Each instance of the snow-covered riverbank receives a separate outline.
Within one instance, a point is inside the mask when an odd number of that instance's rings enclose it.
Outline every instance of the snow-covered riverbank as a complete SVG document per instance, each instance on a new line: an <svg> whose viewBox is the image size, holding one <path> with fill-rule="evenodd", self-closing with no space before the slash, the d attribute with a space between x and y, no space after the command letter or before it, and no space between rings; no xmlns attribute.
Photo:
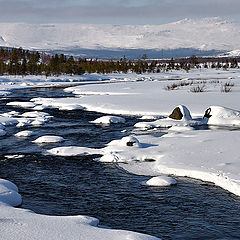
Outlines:
<svg viewBox="0 0 240 240"><path fill-rule="evenodd" d="M4 136L8 129L8 125L21 126L25 131L29 125L37 124L40 126L48 121L52 117L38 111L49 107L58 109L71 110L83 109L111 114L144 116L145 119L157 118L161 119L169 115L176 106L182 104L188 107L193 118L199 123L205 112L209 107L213 108L208 123L222 127L226 125L236 128L236 130L220 129L212 127L207 130L195 130L187 121L175 120L172 128L166 130L166 134L160 138L149 135L140 135L135 138L126 138L110 142L107 146L101 149L84 148L80 145L61 148L53 148L48 152L59 155L101 154L100 162L124 162L123 167L129 171L138 174L145 174L156 176L163 174L171 174L179 176L186 176L212 182L221 187L235 194L240 196L240 152L238 146L240 138L239 130L240 108L239 102L240 90L240 70L236 69L230 71L210 70L193 70L188 73L180 71L156 74L150 74L138 75L134 74L120 75L98 75L52 79L45 80L41 78L12 78L4 77L0 79L0 88L1 94L4 98L12 90L21 88L52 86L67 86L73 82L90 80L97 83L106 80L110 84L96 84L67 87L65 91L74 93L76 97L66 98L36 98L28 102L10 102L9 105L21 107L26 110L26 114L10 113L2 113L0 119L0 134ZM127 232L98 228L98 221L92 218L80 216L72 217L56 217L39 215L23 209L17 209L10 207L20 204L20 200L16 187L12 188L11 184L7 186L0 182L0 202L1 213L0 232L4 239L70 239L97 239L155 239L148 236ZM18 196L18 202L13 204L3 199L6 193L10 196ZM230 83L232 91L226 92L221 91L225 83ZM204 86L204 92L195 92L191 89L196 86ZM174 83L180 86L173 90L165 90ZM150 129L146 126L139 131L146 132ZM157 126L150 122L152 129ZM232 111L227 108L237 110Z"/></svg>

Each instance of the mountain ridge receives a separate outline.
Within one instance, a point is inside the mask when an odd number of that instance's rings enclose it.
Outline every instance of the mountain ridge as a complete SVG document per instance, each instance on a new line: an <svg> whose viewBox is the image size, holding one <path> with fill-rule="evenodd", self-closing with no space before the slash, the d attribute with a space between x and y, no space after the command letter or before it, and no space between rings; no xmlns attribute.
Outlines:
<svg viewBox="0 0 240 240"><path fill-rule="evenodd" d="M192 19L185 19L175 22L159 25L125 25L97 24L51 24L4 23L0 23L0 45L6 47L20 47L33 50L40 50L44 51L82 49L99 50L134 49L160 50L163 49L180 49L189 48L207 51L215 50L220 51L231 51L240 49L240 24L238 23L215 17L214 18Z"/></svg>

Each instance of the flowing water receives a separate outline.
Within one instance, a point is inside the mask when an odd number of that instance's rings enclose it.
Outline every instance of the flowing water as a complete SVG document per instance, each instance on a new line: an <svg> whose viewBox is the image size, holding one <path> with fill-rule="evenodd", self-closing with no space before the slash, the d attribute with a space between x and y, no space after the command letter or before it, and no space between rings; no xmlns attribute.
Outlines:
<svg viewBox="0 0 240 240"><path fill-rule="evenodd" d="M137 119L127 116L125 124L117 124L113 126L97 126L89 122L101 116L100 113L80 111L61 111L53 109L43 110L55 117L51 121L40 127L34 126L27 127L28 130L33 130L38 135L24 139L18 139L13 134L21 130L14 127L8 127L6 136L0 137L0 177L14 182L19 187L19 191L23 198L23 203L21 207L30 209L38 213L53 215L88 215L100 219L100 224L117 229L123 229L136 231L156 236L165 239L240 239L240 198L214 185L200 181L184 178L177 178L177 185L169 187L151 187L141 184L150 177L133 175L125 171L116 164L106 164L95 161L96 156L61 157L46 155L44 150L59 146L70 145L100 148L112 140L128 135ZM8 97L0 101L1 113L16 110L20 112L26 112L22 109L6 106L6 102L13 101L27 101L34 97L55 97L72 96L71 94L65 93L60 89L42 90L33 91L27 90L16 91ZM64 143L40 145L30 142L38 137L47 134L59 135L67 139ZM20 158L10 158L5 155L21 154ZM161 136L164 132L153 133Z"/></svg>

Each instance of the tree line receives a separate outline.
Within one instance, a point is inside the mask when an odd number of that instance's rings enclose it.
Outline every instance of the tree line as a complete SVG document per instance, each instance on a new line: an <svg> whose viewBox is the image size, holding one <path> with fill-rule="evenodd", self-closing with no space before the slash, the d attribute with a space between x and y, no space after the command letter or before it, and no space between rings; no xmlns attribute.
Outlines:
<svg viewBox="0 0 240 240"><path fill-rule="evenodd" d="M67 56L63 54L52 54L40 53L37 51L31 51L20 48L0 48L0 75L44 75L48 76L65 74L76 75L80 75L86 73L123 73L134 72L139 74L148 72L152 73L156 73L174 70L178 70L183 69L187 71L193 68L220 68L224 69L233 68L238 68L240 60L239 58L204 58L193 56L187 58L164 60L150 60L145 56L137 60L131 60L124 57L118 60L104 60L81 58L76 58L72 56Z"/></svg>

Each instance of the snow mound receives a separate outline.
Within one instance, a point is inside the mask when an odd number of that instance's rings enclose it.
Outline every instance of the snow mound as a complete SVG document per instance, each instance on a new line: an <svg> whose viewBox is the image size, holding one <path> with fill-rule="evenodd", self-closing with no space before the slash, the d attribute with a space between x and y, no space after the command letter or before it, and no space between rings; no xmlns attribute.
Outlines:
<svg viewBox="0 0 240 240"><path fill-rule="evenodd" d="M21 204L22 200L21 196L18 193L18 189L16 185L9 181L2 179L0 179L0 202L4 203L11 206L18 206Z"/></svg>
<svg viewBox="0 0 240 240"><path fill-rule="evenodd" d="M139 140L135 137L133 136L126 136L128 137L123 137L120 141L120 145L124 146L133 147L141 147Z"/></svg>
<svg viewBox="0 0 240 240"><path fill-rule="evenodd" d="M0 116L0 130L2 127L1 128L2 124L4 126L14 125L18 123L19 122L15 119L10 117L6 117Z"/></svg>
<svg viewBox="0 0 240 240"><path fill-rule="evenodd" d="M158 118L156 116L146 115L143 116L139 119L144 120L155 120Z"/></svg>
<svg viewBox="0 0 240 240"><path fill-rule="evenodd" d="M63 142L65 139L63 137L51 135L45 135L47 136L42 136L33 141L35 143L54 143Z"/></svg>
<svg viewBox="0 0 240 240"><path fill-rule="evenodd" d="M47 120L46 118L39 118L35 119L35 120L31 122L31 125L37 126L45 124Z"/></svg>
<svg viewBox="0 0 240 240"><path fill-rule="evenodd" d="M11 111L9 112L8 112L1 114L1 116L10 118L13 117L19 116L20 113L15 111Z"/></svg>
<svg viewBox="0 0 240 240"><path fill-rule="evenodd" d="M93 149L84 147L72 146L68 146L66 147L59 147L48 150L46 151L49 153L54 155L65 156L72 156L85 155L102 154L102 151L97 149Z"/></svg>
<svg viewBox="0 0 240 240"><path fill-rule="evenodd" d="M31 108L35 107L35 104L32 102L21 102L13 101L15 102L10 102L5 105L18 107L27 108Z"/></svg>
<svg viewBox="0 0 240 240"><path fill-rule="evenodd" d="M198 120L193 120L191 116L190 112L186 106L182 105L178 105L169 116L169 117L161 119L151 122L139 122L134 125L135 127L140 128L147 129L157 127L167 128L173 126L191 126L200 125L204 124L200 121Z"/></svg>
<svg viewBox="0 0 240 240"><path fill-rule="evenodd" d="M170 177L164 176L155 176L157 177L153 177L147 181L146 180L146 185L153 186L160 186L164 187L165 186L169 186L177 183L176 180Z"/></svg>
<svg viewBox="0 0 240 240"><path fill-rule="evenodd" d="M214 125L233 126L240 126L240 111L234 110L229 108L218 106L210 106L205 112L204 118L203 121L208 124L210 125Z"/></svg>
<svg viewBox="0 0 240 240"><path fill-rule="evenodd" d="M101 117L96 119L97 120L92 121L92 123L99 124L104 124L119 123L125 123L125 119L123 117L111 116L105 116Z"/></svg>
<svg viewBox="0 0 240 240"><path fill-rule="evenodd" d="M82 110L85 108L78 104L79 99L78 98L68 97L66 98L35 98L31 99L31 102L33 102L38 105L37 106L38 109L45 108L56 108L60 110L72 111L73 110Z"/></svg>
<svg viewBox="0 0 240 240"><path fill-rule="evenodd" d="M26 130L25 131L21 131L15 134L16 137L29 137L34 135L36 134L32 131Z"/></svg>
<svg viewBox="0 0 240 240"><path fill-rule="evenodd" d="M24 155L20 154L12 154L8 155L4 155L5 158L10 159L19 159L24 157Z"/></svg>
<svg viewBox="0 0 240 240"><path fill-rule="evenodd" d="M31 112L26 112L21 115L22 117L31 118L49 118L53 117L49 114L44 112L34 111L29 111Z"/></svg>
<svg viewBox="0 0 240 240"><path fill-rule="evenodd" d="M114 146L129 147L137 147L137 148L141 147L141 145L139 141L136 137L132 136L126 136L119 140L114 140L109 143L108 142L108 146Z"/></svg>
<svg viewBox="0 0 240 240"><path fill-rule="evenodd" d="M31 124L31 123L33 120L25 118L19 118L17 119L18 123L16 126L17 127L23 127L28 125Z"/></svg>

